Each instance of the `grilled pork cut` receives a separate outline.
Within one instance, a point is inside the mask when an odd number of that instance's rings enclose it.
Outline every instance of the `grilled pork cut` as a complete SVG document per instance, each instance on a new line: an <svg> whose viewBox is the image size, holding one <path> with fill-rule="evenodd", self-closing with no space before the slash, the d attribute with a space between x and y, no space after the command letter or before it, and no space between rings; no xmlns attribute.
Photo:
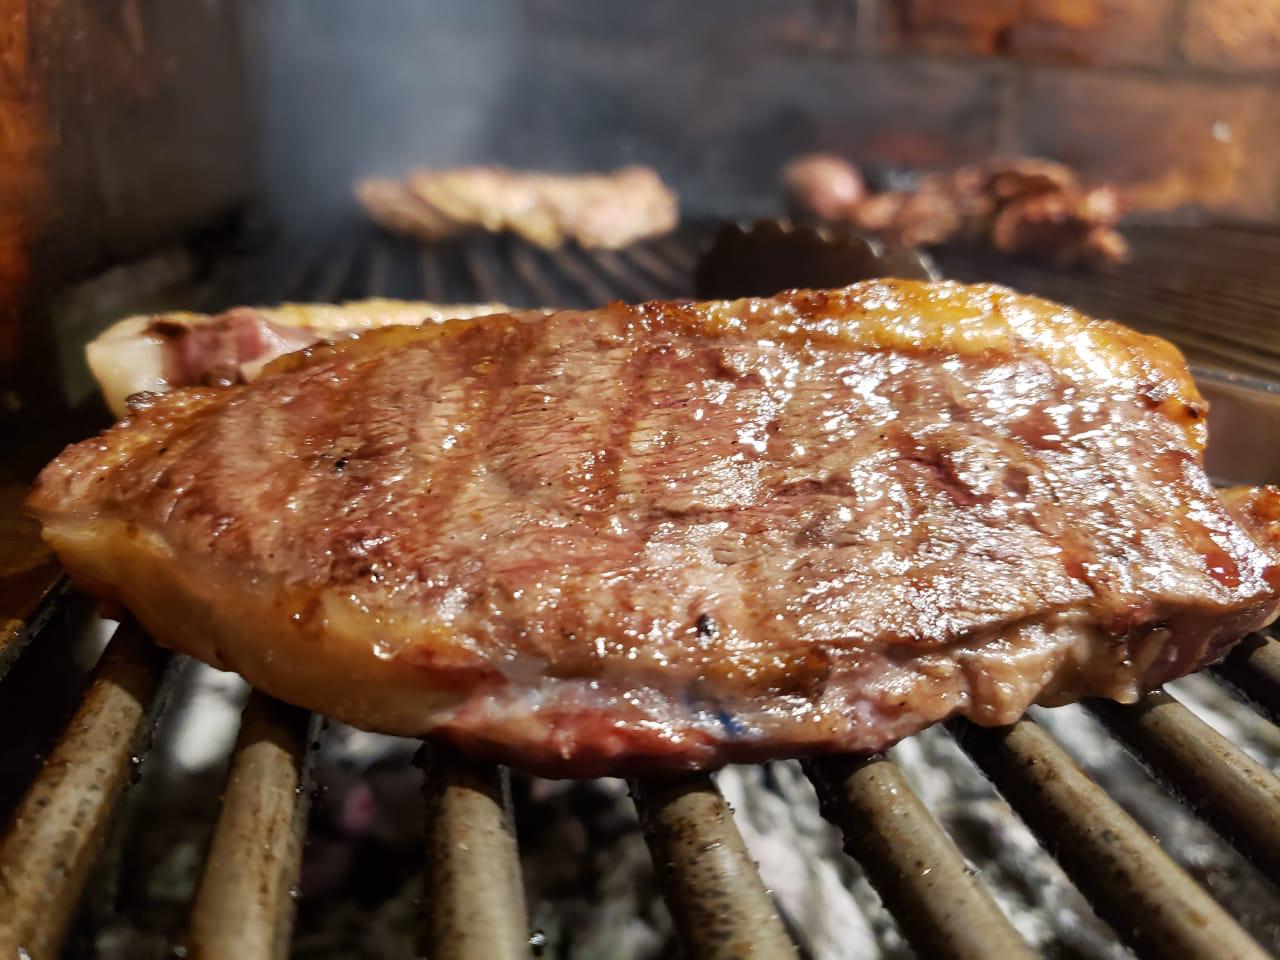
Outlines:
<svg viewBox="0 0 1280 960"><path fill-rule="evenodd" d="M498 303L444 304L375 298L338 304L290 303L274 307L239 307L214 315L186 312L172 312L128 317L114 324L86 346L87 360L111 410L117 417L127 414L129 396L145 392L166 392L177 387L201 385L227 385L251 381L272 359L323 340L339 338L382 326L416 324L495 313L510 309Z"/></svg>
<svg viewBox="0 0 1280 960"><path fill-rule="evenodd" d="M372 219L388 230L431 242L479 231L512 233L531 244L553 250L572 242L586 248L616 249L672 230L678 221L678 197L651 167L632 166L605 173L560 174L483 166L448 169L417 169L402 180L369 177L356 183L355 195Z"/></svg>
<svg viewBox="0 0 1280 960"><path fill-rule="evenodd" d="M76 582L110 606L127 609L162 643L243 675L270 694L373 730L447 738L465 749L553 776L627 774L832 751L875 751L952 714L984 724L1011 723L1033 702L1056 704L1093 694L1122 700L1220 657L1233 642L1274 618L1280 594L1280 490L1265 488L1218 497L1201 470L1205 408L1177 351L1163 341L998 287L877 280L833 291L694 305L657 303L387 328L280 358L249 385L157 395L103 435L70 447L42 473L28 504Z"/></svg>

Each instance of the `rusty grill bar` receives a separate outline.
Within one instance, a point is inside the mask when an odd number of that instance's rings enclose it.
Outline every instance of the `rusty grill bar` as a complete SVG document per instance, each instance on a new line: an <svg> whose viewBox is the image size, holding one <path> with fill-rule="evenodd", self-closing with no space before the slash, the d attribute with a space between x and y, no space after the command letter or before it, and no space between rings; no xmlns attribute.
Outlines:
<svg viewBox="0 0 1280 960"><path fill-rule="evenodd" d="M530 955L529 939L507 771L494 765L471 761L450 748L435 745L426 751L428 813L426 903L422 936L429 956L443 960L466 960L475 956L509 960Z"/></svg>
<svg viewBox="0 0 1280 960"><path fill-rule="evenodd" d="M163 692L170 655L151 644L145 635L133 625L121 626L100 660L81 704L22 802L0 844L0 936L0 954L11 957L56 955L88 875L107 838L112 818L145 750L151 723L163 705Z"/></svg>
<svg viewBox="0 0 1280 960"><path fill-rule="evenodd" d="M1274 881L1280 878L1280 780L1163 690L1146 694L1137 704L1127 706L1108 701L1094 701L1089 705L1107 727L1159 778L1180 796L1184 803L1208 821Z"/></svg>
<svg viewBox="0 0 1280 960"><path fill-rule="evenodd" d="M309 714L254 691L245 709L219 816L192 912L190 944L196 956L271 960L288 956L294 912L294 893L298 878L310 796L307 778L308 745L313 735ZM245 883L245 877L253 877L257 882Z"/></svg>
<svg viewBox="0 0 1280 960"><path fill-rule="evenodd" d="M79 707L0 839L0 955L56 957L163 701L171 658L126 622L109 642ZM1117 937L1143 957L1264 957L1266 952L1091 779L1042 726L1029 719L994 731L955 721L947 729L1052 854ZM317 262L258 255L249 266L209 282L207 310L255 299L343 299L369 295L586 307L606 300L688 296L691 269L710 234L698 227L618 253L540 252L496 237L461 246L420 249L386 237L343 235L328 245ZM288 954L309 798L308 763L316 719L255 692L244 712L216 827L190 914L186 946L198 957L277 958ZM1033 952L895 763L886 757L814 760L807 768L823 808L919 955L960 958L1033 956ZM424 748L428 814L421 943L428 956L457 960L526 957L532 955L507 771L432 745ZM691 958L800 956L711 777L635 780L631 793L678 932ZM1133 706L1095 703L1089 707L1139 759L1275 881L1280 863L1280 781L1168 695L1157 691ZM0 679L28 640L36 638L67 593L55 568L33 550L33 562L0 583ZM1231 654L1212 673L1273 721L1280 720L1280 642L1259 634ZM1107 280L1095 294L1122 305L1142 302L1121 280ZM1240 354L1228 336L1205 349L1217 356ZM960 257L947 266L957 275L980 268ZM1156 243L1147 254L1155 263L1174 255ZM1266 350L1250 359L1252 367L1271 368ZM1167 333L1183 322L1175 309ZM1263 297L1256 308L1280 311ZM1045 277L1027 275L1031 290ZM262 282L244 280L250 267Z"/></svg>
<svg viewBox="0 0 1280 960"><path fill-rule="evenodd" d="M984 729L963 721L948 724L957 739L1042 842L1052 852L1100 916L1110 924L1120 938L1142 956L1204 958L1263 958L1267 954L1159 846L1144 830L1084 772L1041 726L1026 718L1007 728Z"/></svg>
<svg viewBox="0 0 1280 960"><path fill-rule="evenodd" d="M843 831L847 852L861 863L889 909L900 919L905 936L921 956L969 960L997 956L1011 960L1035 956L981 884L974 881L958 849L909 786L901 770L888 758L878 756L864 759L849 757L822 758L807 765L822 802L824 814Z"/></svg>
<svg viewBox="0 0 1280 960"><path fill-rule="evenodd" d="M731 811L715 784L706 775L633 781L631 789L645 837L659 873L666 898L683 941L692 956L717 960L750 957L760 960L792 960L797 954L732 819Z"/></svg>

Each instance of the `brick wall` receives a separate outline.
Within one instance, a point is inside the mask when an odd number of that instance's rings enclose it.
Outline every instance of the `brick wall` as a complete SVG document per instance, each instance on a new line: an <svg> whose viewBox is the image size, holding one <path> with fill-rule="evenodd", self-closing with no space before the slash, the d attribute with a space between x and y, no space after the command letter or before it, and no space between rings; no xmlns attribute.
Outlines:
<svg viewBox="0 0 1280 960"><path fill-rule="evenodd" d="M951 70L983 77L997 115L998 150L1047 155L1077 165L1088 177L1132 185L1135 199L1159 205L1189 204L1249 218L1274 219L1280 209L1280 3L1261 0L876 0L856 3L855 40L868 57L890 61L946 64ZM944 139L931 150L948 158L966 156L964 105L956 105L956 118L934 132ZM898 156L868 156L868 160L919 161L907 151Z"/></svg>
<svg viewBox="0 0 1280 960"><path fill-rule="evenodd" d="M642 3L603 3L598 0L389 0L363 5L344 0L276 0L244 6L258 119L262 192L290 224L331 211L352 214L350 184L361 175L402 173L411 166L491 162L571 171L633 163L653 164L676 186L688 214L739 215L777 210L779 170L791 156L816 149L840 152L871 168L945 168L1011 151L1044 154L1076 164L1091 178L1139 185L1138 196L1165 203L1201 204L1218 213L1280 220L1280 1L1216 0L646 0Z"/></svg>

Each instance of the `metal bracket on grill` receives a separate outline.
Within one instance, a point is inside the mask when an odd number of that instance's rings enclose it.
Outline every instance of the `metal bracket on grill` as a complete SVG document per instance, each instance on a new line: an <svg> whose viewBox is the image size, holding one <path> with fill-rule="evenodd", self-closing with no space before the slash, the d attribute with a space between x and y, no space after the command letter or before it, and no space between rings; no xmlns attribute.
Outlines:
<svg viewBox="0 0 1280 960"><path fill-rule="evenodd" d="M892 249L851 229L793 224L787 221L764 220L749 225L731 224L724 226L698 264L695 276L696 293L703 298L728 299L745 296L770 296L786 289L824 289L844 286L862 280L886 277L922 280L938 279L938 274L927 255L917 250Z"/></svg>

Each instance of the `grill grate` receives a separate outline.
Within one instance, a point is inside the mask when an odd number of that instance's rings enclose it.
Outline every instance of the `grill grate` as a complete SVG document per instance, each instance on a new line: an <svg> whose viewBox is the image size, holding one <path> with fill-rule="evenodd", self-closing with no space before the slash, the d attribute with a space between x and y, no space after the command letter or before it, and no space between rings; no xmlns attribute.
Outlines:
<svg viewBox="0 0 1280 960"><path fill-rule="evenodd" d="M1274 265L1280 257L1280 231L1226 227L1182 228L1143 226L1125 231L1133 246L1133 262L1112 272L1087 275L1004 259L988 251L960 248L942 252L938 262L944 274L959 280L997 280L1025 292L1038 294L1069 304L1091 315L1117 319L1138 329L1163 336L1175 342L1192 362L1280 380L1280 285Z"/></svg>
<svg viewBox="0 0 1280 960"><path fill-rule="evenodd" d="M1267 956L1220 906L1166 855L1155 841L1072 760L1064 748L1033 720L1024 719L1004 729L986 729L962 722L950 724L957 740L1057 859L1100 916L1140 955L1155 957L1182 956L1200 958Z"/></svg>
<svg viewBox="0 0 1280 960"><path fill-rule="evenodd" d="M177 662L126 622L108 644L74 716L18 806L0 847L0 956L56 956L144 750ZM275 248L221 262L205 282L202 309L287 298L342 299L372 295L586 307L608 300L687 296L692 266L710 231L697 227L620 252L537 251L502 237L425 249L379 235L345 232L301 260ZM956 721L946 728L1052 853L1118 938L1143 956L1264 957L1266 952L1066 753L1045 728L1029 719L995 731ZM308 770L316 719L255 692L244 710L218 817L190 914L188 946L201 957L268 958L288 955L309 799ZM825 758L806 767L832 821L920 956L965 958L1035 955L892 760ZM1198 285L1226 258L1238 272L1280 250L1280 238L1244 231L1207 233L1219 256L1156 229L1138 235L1138 266L1149 271L1146 293L1133 273L1082 283L1079 277L954 252L942 259L951 275L995 277L1176 338L1194 355L1262 373L1278 370L1252 321L1280 316L1280 300L1256 285ZM426 888L420 929L429 956L466 960L526 956L531 953L507 772L434 746L424 751L427 782ZM725 799L709 777L634 781L630 791L680 936L690 957L792 958L800 954L754 866ZM1280 781L1167 694L1158 691L1134 706L1089 705L1110 731L1274 882L1280 879ZM35 547L0 583L0 678L32 637L52 643L50 614L73 596ZM1259 635L1234 652L1213 672L1274 721L1280 700L1280 643ZM1212 337L1193 320L1214 301L1220 291ZM1229 322L1216 323L1225 303Z"/></svg>

